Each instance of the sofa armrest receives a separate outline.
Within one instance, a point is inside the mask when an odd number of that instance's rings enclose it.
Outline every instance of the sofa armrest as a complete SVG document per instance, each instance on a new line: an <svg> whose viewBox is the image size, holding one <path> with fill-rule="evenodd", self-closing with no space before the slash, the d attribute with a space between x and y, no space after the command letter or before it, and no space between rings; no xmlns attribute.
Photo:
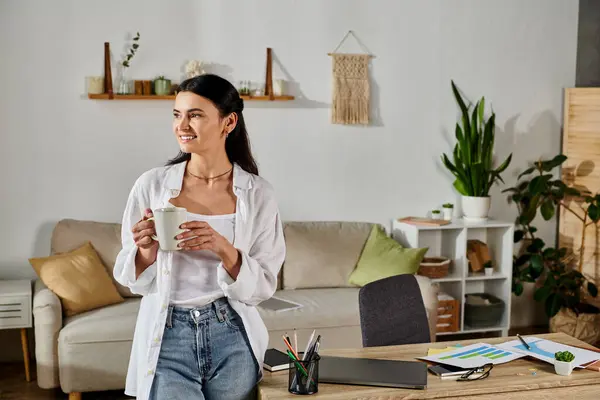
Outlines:
<svg viewBox="0 0 600 400"><path fill-rule="evenodd" d="M430 342L436 342L436 332L438 305L438 298L439 286L437 283L433 283L428 277L418 275L414 275L417 281L420 289L427 315L430 334Z"/></svg>
<svg viewBox="0 0 600 400"><path fill-rule="evenodd" d="M34 284L33 303L34 330L35 338L35 350L38 387L46 389L60 387L59 376L58 351L58 336L62 326L62 306L60 300L57 295L47 288L41 280L37 279Z"/></svg>

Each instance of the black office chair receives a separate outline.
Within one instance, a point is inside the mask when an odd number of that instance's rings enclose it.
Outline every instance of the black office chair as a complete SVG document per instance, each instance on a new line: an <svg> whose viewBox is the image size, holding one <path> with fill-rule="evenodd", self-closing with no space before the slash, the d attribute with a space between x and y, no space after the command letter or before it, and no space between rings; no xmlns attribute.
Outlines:
<svg viewBox="0 0 600 400"><path fill-rule="evenodd" d="M362 287L359 292L359 308L363 347L382 346L421 343L430 343L430 334L426 310L416 278L410 274L404 274L389 277L372 282Z"/></svg>

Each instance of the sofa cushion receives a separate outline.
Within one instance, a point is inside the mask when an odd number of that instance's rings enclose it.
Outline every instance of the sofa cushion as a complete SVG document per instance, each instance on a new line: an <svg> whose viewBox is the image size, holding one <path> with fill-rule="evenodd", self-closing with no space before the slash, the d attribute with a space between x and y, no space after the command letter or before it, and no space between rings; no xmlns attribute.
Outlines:
<svg viewBox="0 0 600 400"><path fill-rule="evenodd" d="M56 254L70 251L84 244L85 242L90 241L98 253L108 273L121 296L126 297L140 297L134 294L126 287L121 285L114 279L113 272L114 265L118 254L122 247L120 234L121 230L121 224L78 220L70 219L63 219L57 223L53 231L51 241L51 253Z"/></svg>
<svg viewBox="0 0 600 400"><path fill-rule="evenodd" d="M107 342L132 341L141 298L130 298L121 303L86 312L72 317L66 318L62 329L60 333L60 341L66 343L88 343Z"/></svg>
<svg viewBox="0 0 600 400"><path fill-rule="evenodd" d="M284 227L284 233L286 245L286 256L283 266L283 289L336 287L354 287L347 280L356 266L358 260L373 224L358 222L285 222Z"/></svg>
<svg viewBox="0 0 600 400"><path fill-rule="evenodd" d="M359 288L323 288L315 289L280 290L273 296L302 304L303 307L295 310L276 312L258 307L259 312L268 330L288 330L309 328L314 329L333 327L354 326L360 326L358 303Z"/></svg>
<svg viewBox="0 0 600 400"><path fill-rule="evenodd" d="M86 311L125 301L123 297L119 294L97 253L89 241L82 246L72 251L46 257L30 258L29 261L40 278L48 288L60 298L66 316L72 316Z"/></svg>
<svg viewBox="0 0 600 400"><path fill-rule="evenodd" d="M349 283L359 286L363 286L374 281L397 275L406 274L415 274L419 267L428 248L405 248L397 241L387 235L382 226L374 225L360 257L356 268L350 276Z"/></svg>

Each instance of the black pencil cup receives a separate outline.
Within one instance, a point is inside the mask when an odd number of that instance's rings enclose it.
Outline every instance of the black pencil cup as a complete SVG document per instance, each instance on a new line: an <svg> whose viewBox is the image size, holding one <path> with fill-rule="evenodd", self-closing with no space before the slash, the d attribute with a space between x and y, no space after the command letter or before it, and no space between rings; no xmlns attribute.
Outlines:
<svg viewBox="0 0 600 400"><path fill-rule="evenodd" d="M288 389L290 393L301 395L310 395L318 392L319 362L320 358L318 354L314 354L310 361L290 361ZM300 360L304 353L299 353Z"/></svg>

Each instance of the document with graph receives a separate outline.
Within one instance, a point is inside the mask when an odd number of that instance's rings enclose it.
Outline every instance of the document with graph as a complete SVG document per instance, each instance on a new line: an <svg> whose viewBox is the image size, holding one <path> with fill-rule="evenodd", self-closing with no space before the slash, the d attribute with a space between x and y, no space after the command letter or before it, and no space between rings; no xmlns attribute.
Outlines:
<svg viewBox="0 0 600 400"><path fill-rule="evenodd" d="M547 340L532 336L523 337L529 348L528 350L520 340L513 340L497 346L508 351L513 351L545 361L551 364L554 364L555 353L561 351L570 351L575 357L572 364L577 367L590 363L590 362L600 360L600 353Z"/></svg>
<svg viewBox="0 0 600 400"><path fill-rule="evenodd" d="M449 365L466 368L472 368L490 363L497 364L505 363L525 356L524 354L484 343L479 343L459 348L459 349L429 356L417 357L419 359Z"/></svg>

